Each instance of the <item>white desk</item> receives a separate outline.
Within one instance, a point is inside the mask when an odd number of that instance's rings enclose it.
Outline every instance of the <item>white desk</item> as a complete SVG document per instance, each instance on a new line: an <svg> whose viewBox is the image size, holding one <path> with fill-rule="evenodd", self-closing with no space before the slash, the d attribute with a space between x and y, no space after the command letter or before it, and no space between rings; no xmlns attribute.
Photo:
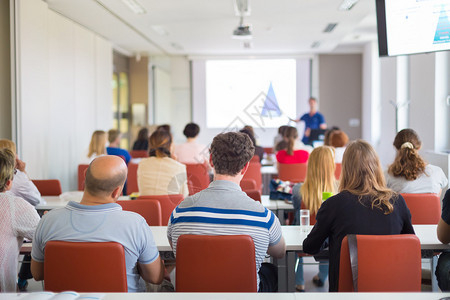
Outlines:
<svg viewBox="0 0 450 300"><path fill-rule="evenodd" d="M69 201L71 201L80 202L82 198L83 192L81 191L75 191L71 192L68 192L64 193L59 196L45 196L41 197L46 201L46 204L40 204L36 206L36 210L42 211L43 210L50 210L58 208L65 207ZM129 196L121 196L120 195L119 200L130 200Z"/></svg>

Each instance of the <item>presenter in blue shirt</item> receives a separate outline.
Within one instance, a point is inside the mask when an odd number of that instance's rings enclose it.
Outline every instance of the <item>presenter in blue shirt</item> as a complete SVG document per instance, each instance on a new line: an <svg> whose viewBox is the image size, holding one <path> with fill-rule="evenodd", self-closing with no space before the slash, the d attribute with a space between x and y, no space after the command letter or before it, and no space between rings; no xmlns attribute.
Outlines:
<svg viewBox="0 0 450 300"><path fill-rule="evenodd" d="M327 127L325 120L322 114L317 111L317 102L316 98L312 97L310 97L309 102L310 108L310 112L305 114L298 119L289 119L292 121L297 122L304 121L305 123L305 128L304 135L302 139L302 141L305 145L309 143L309 138L312 129L326 129Z"/></svg>

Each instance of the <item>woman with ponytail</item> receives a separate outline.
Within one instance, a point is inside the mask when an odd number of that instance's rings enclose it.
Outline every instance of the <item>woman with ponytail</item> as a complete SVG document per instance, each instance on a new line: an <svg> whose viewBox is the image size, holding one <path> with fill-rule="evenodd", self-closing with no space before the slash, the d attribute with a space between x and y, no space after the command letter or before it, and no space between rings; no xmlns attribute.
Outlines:
<svg viewBox="0 0 450 300"><path fill-rule="evenodd" d="M306 163L309 156L309 152L305 150L297 150L299 141L298 140L298 133L296 127L288 127L284 133L284 140L286 148L277 152L276 156L278 163L292 164L299 163Z"/></svg>
<svg viewBox="0 0 450 300"><path fill-rule="evenodd" d="M141 160L138 167L137 175L139 191L140 195L157 195L180 194L187 196L188 192L186 166L171 158L171 154L173 151L172 137L169 131L163 130L157 130L149 137L149 157Z"/></svg>
<svg viewBox="0 0 450 300"><path fill-rule="evenodd" d="M442 169L436 166L428 164L423 160L419 153L421 146L421 142L416 132L411 129L402 129L395 137L393 145L398 150L394 161L389 167L385 175L388 187L399 193L431 193L440 194L442 189L447 185L448 181Z"/></svg>

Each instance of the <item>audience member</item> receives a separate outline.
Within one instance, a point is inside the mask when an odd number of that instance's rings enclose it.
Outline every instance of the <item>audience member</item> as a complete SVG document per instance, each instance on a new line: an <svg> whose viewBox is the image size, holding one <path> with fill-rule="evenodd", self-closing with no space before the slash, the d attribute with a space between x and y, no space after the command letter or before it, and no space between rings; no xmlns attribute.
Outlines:
<svg viewBox="0 0 450 300"><path fill-rule="evenodd" d="M215 179L208 188L192 196L186 198L172 213L168 227L167 236L174 252L176 255L177 240L180 235L187 234L227 235L242 234L251 235L255 245L255 254L258 278L259 292L277 292L277 271L274 265L263 263L266 253L274 257L280 258L285 255L285 242L282 236L280 223L277 217L269 210L246 195L241 189L239 184L248 167L250 159L254 156L254 147L249 137L243 133L229 132L217 135L211 144L210 157L210 163L214 170ZM193 216L197 217L195 223L188 220ZM206 218L199 218L202 214Z"/></svg>
<svg viewBox="0 0 450 300"><path fill-rule="evenodd" d="M148 151L148 144L149 132L147 128L145 127L141 129L140 128L138 135L137 140L134 142L132 150L144 150Z"/></svg>
<svg viewBox="0 0 450 300"><path fill-rule="evenodd" d="M336 190L336 182L334 174L335 169L334 154L334 149L328 146L323 146L314 149L309 157L306 177L305 182L294 185L292 192L292 196L295 213L295 217L294 224L299 225L299 212L303 203L304 208L310 211L311 218L315 217L316 214L322 204L322 192L329 192L334 194ZM313 282L319 287L323 285L328 276L328 263L321 263L319 266L319 273L313 278ZM305 290L303 271L303 260L300 256L296 272L296 290L302 292Z"/></svg>
<svg viewBox="0 0 450 300"><path fill-rule="evenodd" d="M46 243L52 240L58 240L76 242L99 242L110 241L122 244L125 251L125 259L127 274L128 292L140 292L145 291L145 285L139 283L140 276L147 282L158 284L163 281L164 268L151 231L145 219L136 213L125 211L116 202L122 191L127 174L127 167L121 158L114 156L103 156L93 160L86 172L85 189L82 199L80 203L71 201L64 208L51 211L43 216L38 226L33 243L31 268L34 278L39 281L44 279L44 252Z"/></svg>
<svg viewBox="0 0 450 300"><path fill-rule="evenodd" d="M349 139L346 133L342 131L338 130L334 130L330 135L329 139L330 141L330 146L334 147L335 149L335 163L342 163L343 156L347 145L349 141Z"/></svg>
<svg viewBox="0 0 450 300"><path fill-rule="evenodd" d="M171 134L172 134L171 131L171 126L168 124L163 124L158 126L157 126L156 130L158 131L160 130L164 130Z"/></svg>
<svg viewBox="0 0 450 300"><path fill-rule="evenodd" d="M443 199L442 204L442 214L437 227L437 236L440 241L444 244L450 243L450 189L448 189ZM439 257L436 269L435 275L436 275L439 287L444 293L450 291L450 252L443 252Z"/></svg>
<svg viewBox="0 0 450 300"><path fill-rule="evenodd" d="M90 164L91 161L97 157L104 155L106 155L106 147L107 137L106 132L101 130L98 130L93 132L89 146L88 152L82 158L80 163L83 164Z"/></svg>
<svg viewBox="0 0 450 300"><path fill-rule="evenodd" d="M256 145L256 141L254 135L251 133L254 132L247 129L243 128L245 129L240 130L241 133L243 133L247 134L250 138L255 148L255 155L258 156L260 163L263 158L264 152L264 148Z"/></svg>
<svg viewBox="0 0 450 300"><path fill-rule="evenodd" d="M385 175L388 187L399 193L433 193L441 195L442 189L449 183L442 169L438 167L425 162L418 152L421 147L421 142L416 132L411 129L402 129L395 137L393 145L398 150L394 162L389 167Z"/></svg>
<svg viewBox="0 0 450 300"><path fill-rule="evenodd" d="M186 142L182 144L176 145L174 148L174 153L178 161L182 163L189 164L208 163L207 147L205 145L197 143L197 138L200 131L200 127L195 123L189 123L184 127L183 133L186 137Z"/></svg>
<svg viewBox="0 0 450 300"><path fill-rule="evenodd" d="M179 194L186 196L188 195L187 176L185 165L171 158L171 154L173 151L172 136L167 130L156 130L149 138L149 157L141 160L138 167L137 175L139 191L140 195L156 195Z"/></svg>
<svg viewBox="0 0 450 300"><path fill-rule="evenodd" d="M292 164L297 163L306 163L308 159L309 155L308 151L304 150L296 150L295 146L298 141L298 133L296 127L288 127L285 132L286 144L286 148L278 151L276 154L276 156L278 163Z"/></svg>
<svg viewBox="0 0 450 300"><path fill-rule="evenodd" d="M340 250L342 239L348 234L414 234L409 210L402 196L387 188L378 156L370 144L362 140L358 140L349 144L344 154L340 184L339 189L340 193L327 199L320 207L316 216L316 223L312 230L303 243L303 251L310 254L316 254L325 246L324 242L329 238L329 292L336 292L338 288Z"/></svg>
<svg viewBox="0 0 450 300"><path fill-rule="evenodd" d="M317 99L313 97L310 97L309 100L310 112L305 114L299 118L295 120L291 119L291 121L299 122L304 120L305 124L305 128L304 135L302 141L305 145L310 143L309 139L310 133L311 135L311 130L316 129L326 129L327 127L325 120L322 114L318 112L317 107Z"/></svg>
<svg viewBox="0 0 450 300"><path fill-rule="evenodd" d="M290 126L285 125L278 127L278 134L275 136L274 141L274 150L275 148L276 149L279 143L285 140L284 139L286 129L290 127ZM273 151L277 152L275 150Z"/></svg>
<svg viewBox="0 0 450 300"><path fill-rule="evenodd" d="M107 154L110 155L123 156L125 160L126 164L128 164L131 159L131 157L128 151L119 147L120 145L121 135L120 131L115 129L112 129L108 131L108 136L109 146L105 149L107 150Z"/></svg>
<svg viewBox="0 0 450 300"><path fill-rule="evenodd" d="M3 292L15 293L17 288L16 282L19 251L23 242L23 238L32 239L40 218L33 206L22 198L18 197L9 191L12 187L15 170L16 161L15 153L8 149L4 148L0 150L0 207L1 211L0 226L0 267L0 291Z"/></svg>
<svg viewBox="0 0 450 300"><path fill-rule="evenodd" d="M324 145L327 146L331 146L330 141L330 137L333 132L337 130L340 130L339 127L334 126L331 128L326 130L324 137Z"/></svg>

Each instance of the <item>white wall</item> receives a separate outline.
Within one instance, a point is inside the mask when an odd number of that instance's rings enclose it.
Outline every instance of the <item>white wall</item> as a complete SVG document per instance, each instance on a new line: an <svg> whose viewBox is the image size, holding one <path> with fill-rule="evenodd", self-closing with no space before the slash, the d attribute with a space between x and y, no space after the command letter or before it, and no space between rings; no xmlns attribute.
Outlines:
<svg viewBox="0 0 450 300"><path fill-rule="evenodd" d="M0 40L2 41L0 44L0 116L0 139L5 138L10 140L12 136L11 117L11 82L10 53L10 10L9 1L0 1Z"/></svg>
<svg viewBox="0 0 450 300"><path fill-rule="evenodd" d="M19 1L17 37L19 41L17 78L19 86L18 102L19 106L17 113L19 131L18 146L20 155L27 164L28 173L31 178L40 179L56 178L60 180L64 191L75 190L77 186L77 167L81 157L87 148L93 131L97 129L108 130L112 123L111 101L112 97L111 79L112 73L112 49L110 43L71 21L48 9L47 4L42 1Z"/></svg>

